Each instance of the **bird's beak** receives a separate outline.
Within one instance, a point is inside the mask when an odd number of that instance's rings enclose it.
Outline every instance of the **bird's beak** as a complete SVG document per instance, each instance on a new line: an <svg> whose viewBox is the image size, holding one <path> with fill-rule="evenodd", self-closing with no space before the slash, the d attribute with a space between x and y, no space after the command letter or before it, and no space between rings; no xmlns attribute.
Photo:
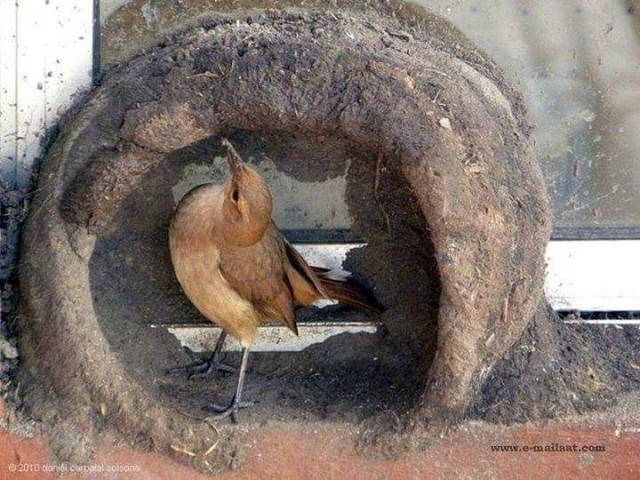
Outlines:
<svg viewBox="0 0 640 480"><path fill-rule="evenodd" d="M236 151L232 144L225 138L222 138L221 144L225 150L227 159L229 163L232 175L236 175L240 171L244 164L243 160Z"/></svg>

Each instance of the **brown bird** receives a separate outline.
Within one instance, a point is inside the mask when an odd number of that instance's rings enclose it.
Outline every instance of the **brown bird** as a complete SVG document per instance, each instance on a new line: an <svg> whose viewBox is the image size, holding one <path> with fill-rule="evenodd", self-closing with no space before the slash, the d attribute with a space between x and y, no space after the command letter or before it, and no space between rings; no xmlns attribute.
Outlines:
<svg viewBox="0 0 640 480"><path fill-rule="evenodd" d="M170 226L169 234L171 257L176 275L186 295L205 317L224 329L206 369L234 370L217 361L227 334L237 337L242 347L242 355L235 395L228 407L212 406L219 413L209 418L223 418L229 415L236 421L237 410L244 405L241 398L249 350L255 339L260 325L274 321L280 322L298 334L293 304L310 305L321 299L333 299L380 313L381 307L369 291L350 280L337 280L327 269L310 267L278 229L271 218L273 205L271 193L261 176L243 161L228 140L223 138L222 142L230 167L230 175L222 185L207 184L196 187L184 196L177 207Z"/></svg>

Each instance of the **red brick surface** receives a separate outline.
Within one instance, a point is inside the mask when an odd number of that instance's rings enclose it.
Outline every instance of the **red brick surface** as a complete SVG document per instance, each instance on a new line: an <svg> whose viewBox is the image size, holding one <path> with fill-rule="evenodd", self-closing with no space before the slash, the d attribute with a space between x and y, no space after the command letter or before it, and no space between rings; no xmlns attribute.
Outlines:
<svg viewBox="0 0 640 480"><path fill-rule="evenodd" d="M592 427L563 426L558 424L496 428L476 424L461 428L420 455L393 461L372 461L356 454L353 449L353 433L341 426L308 427L287 425L263 429L246 434L243 439L243 457L237 470L218 476L223 479L356 479L500 478L597 478L640 479L640 433L636 431L616 431L615 427ZM123 449L98 452L95 464L133 466L138 472L123 474L65 476L65 478L201 479L208 478L166 456ZM54 479L53 474L44 472L48 454L46 442L42 439L21 439L0 431L0 479ZM552 445L604 446L605 452L494 452L491 445ZM11 465L27 465L27 472L10 472Z"/></svg>

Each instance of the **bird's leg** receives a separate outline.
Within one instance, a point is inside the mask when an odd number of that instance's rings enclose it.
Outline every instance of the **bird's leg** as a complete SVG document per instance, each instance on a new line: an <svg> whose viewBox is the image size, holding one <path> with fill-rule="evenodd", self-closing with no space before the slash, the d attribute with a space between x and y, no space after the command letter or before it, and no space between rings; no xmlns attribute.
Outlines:
<svg viewBox="0 0 640 480"><path fill-rule="evenodd" d="M215 411L216 413L206 418L206 421L222 419L230 415L234 423L237 423L237 411L241 408L245 408L254 404L250 402L242 402L241 397L244 383L247 364L249 353L249 349L245 347L242 351L242 357L235 394L230 404L225 407L215 404L209 404L208 408Z"/></svg>
<svg viewBox="0 0 640 480"><path fill-rule="evenodd" d="M175 373L188 374L190 378L198 374L205 376L208 376L212 373L217 370L231 373L236 372L234 368L223 363L219 360L227 335L227 333L223 330L217 340L213 353L209 359L203 362L199 362L186 366L171 368L166 371L169 374Z"/></svg>

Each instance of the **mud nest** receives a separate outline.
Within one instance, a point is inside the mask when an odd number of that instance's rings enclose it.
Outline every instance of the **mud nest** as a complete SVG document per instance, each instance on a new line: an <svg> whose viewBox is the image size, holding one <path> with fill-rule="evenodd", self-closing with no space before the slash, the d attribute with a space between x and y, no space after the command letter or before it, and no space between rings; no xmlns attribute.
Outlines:
<svg viewBox="0 0 640 480"><path fill-rule="evenodd" d="M200 402L230 387L224 378L195 382L165 378L163 368L188 360L168 332L147 325L198 318L173 278L165 235L174 202L169 191L187 162L208 163L220 135L231 136L242 151L250 146L271 151L274 159L293 144L307 152L308 163L278 166L303 180L326 178L349 158L346 195L355 230L369 245L352 253L348 266L368 280L388 310L380 317L391 334L383 339L336 338L300 354L264 354L255 356L245 395L262 401L244 421L296 420L361 422L394 414L409 431L435 432L469 415L501 421L525 420L600 405L607 396L593 393L572 360L592 344L565 337L543 298L544 252L551 231L550 210L541 174L527 140L529 130L521 98L504 80L498 68L443 21L429 15L413 23L371 13L287 11L258 11L208 17L108 74L86 103L66 122L45 163L24 234L20 346L26 405L54 434L58 454L78 457L91 451L87 437L125 438L146 447L170 451L204 469L221 465L233 441L234 427L221 426L216 430L196 419ZM382 444L381 437L399 433L395 429L367 433L362 444ZM180 449L203 453L221 436L226 439L211 456L180 454ZM590 371L600 380L611 377L600 359ZM340 311L302 313L303 317L363 315Z"/></svg>

